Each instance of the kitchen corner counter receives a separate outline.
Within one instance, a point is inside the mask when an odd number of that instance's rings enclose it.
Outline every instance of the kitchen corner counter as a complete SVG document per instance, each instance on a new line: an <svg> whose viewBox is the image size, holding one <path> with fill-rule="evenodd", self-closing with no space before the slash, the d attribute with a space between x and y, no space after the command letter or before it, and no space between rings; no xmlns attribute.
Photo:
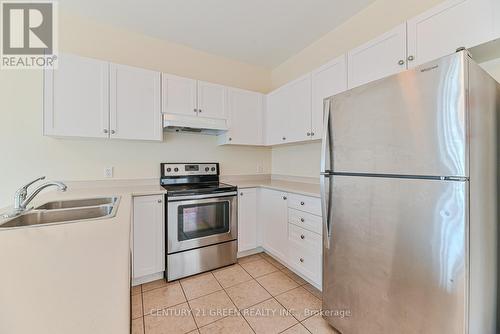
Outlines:
<svg viewBox="0 0 500 334"><path fill-rule="evenodd" d="M59 224L0 229L0 263L4 269L0 279L0 333L72 333L76 334L99 333L128 333L130 324L130 253L132 197L136 196L167 193L158 185L134 185L74 187L68 182L68 192L50 191L43 193L36 198L32 205L36 206L51 201L113 196L121 197L114 217L103 219L91 219ZM22 305L22 311L18 307L13 309L11 305ZM25 320L29 313L29 321Z"/></svg>

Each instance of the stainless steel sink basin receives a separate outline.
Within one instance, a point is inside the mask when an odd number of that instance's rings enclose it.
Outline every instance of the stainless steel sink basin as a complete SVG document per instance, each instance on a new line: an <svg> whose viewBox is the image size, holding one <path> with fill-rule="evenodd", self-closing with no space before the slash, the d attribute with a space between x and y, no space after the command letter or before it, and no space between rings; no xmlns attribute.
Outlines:
<svg viewBox="0 0 500 334"><path fill-rule="evenodd" d="M87 207L105 205L114 205L118 198L116 197L101 197L103 198L98 198L80 199L72 200L54 201L46 203L40 206L36 207L37 210L46 210L63 209L72 208Z"/></svg>
<svg viewBox="0 0 500 334"><path fill-rule="evenodd" d="M115 216L119 203L119 197L103 197L101 198L94 198L49 202L42 205L33 210L25 212L18 216L0 221L0 229L5 228L14 228L32 226L36 226L52 224L59 224L71 222L90 220L111 218Z"/></svg>

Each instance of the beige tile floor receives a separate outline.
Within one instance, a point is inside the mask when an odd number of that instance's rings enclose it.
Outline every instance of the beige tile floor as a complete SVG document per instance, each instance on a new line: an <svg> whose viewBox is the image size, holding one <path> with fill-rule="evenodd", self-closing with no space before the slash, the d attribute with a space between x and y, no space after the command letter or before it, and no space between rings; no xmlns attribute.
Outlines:
<svg viewBox="0 0 500 334"><path fill-rule="evenodd" d="M318 313L321 307L321 292L288 269L282 264L265 253L261 253L239 259L237 264L170 283L160 280L132 288L132 334L163 334L172 333L229 334L236 333L241 334L306 333L338 333L326 323Z"/></svg>

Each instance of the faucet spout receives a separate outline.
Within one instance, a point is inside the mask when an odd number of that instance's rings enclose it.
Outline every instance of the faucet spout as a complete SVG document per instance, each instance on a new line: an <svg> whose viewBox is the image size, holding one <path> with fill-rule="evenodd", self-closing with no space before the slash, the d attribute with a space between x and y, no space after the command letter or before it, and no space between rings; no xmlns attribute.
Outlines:
<svg viewBox="0 0 500 334"><path fill-rule="evenodd" d="M63 183L58 181L52 181L42 184L35 189L33 191L25 200L20 203L20 208L21 210L25 210L27 206L40 192L46 188L54 186L58 188L61 191L65 191L67 190L67 186Z"/></svg>

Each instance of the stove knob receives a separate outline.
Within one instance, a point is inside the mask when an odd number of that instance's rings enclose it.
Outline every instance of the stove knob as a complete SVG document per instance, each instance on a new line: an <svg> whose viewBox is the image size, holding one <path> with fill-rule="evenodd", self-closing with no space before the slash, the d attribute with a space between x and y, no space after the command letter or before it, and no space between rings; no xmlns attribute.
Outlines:
<svg viewBox="0 0 500 334"><path fill-rule="evenodd" d="M178 167L174 168L174 172L178 172L180 170L177 168Z"/></svg>
<svg viewBox="0 0 500 334"><path fill-rule="evenodd" d="M209 167L205 167L205 171L207 172L211 169Z"/></svg>
<svg viewBox="0 0 500 334"><path fill-rule="evenodd" d="M166 170L167 172L171 172L171 168L169 166Z"/></svg>
<svg viewBox="0 0 500 334"><path fill-rule="evenodd" d="M212 166L211 171L215 171L215 167L213 167Z"/></svg>

